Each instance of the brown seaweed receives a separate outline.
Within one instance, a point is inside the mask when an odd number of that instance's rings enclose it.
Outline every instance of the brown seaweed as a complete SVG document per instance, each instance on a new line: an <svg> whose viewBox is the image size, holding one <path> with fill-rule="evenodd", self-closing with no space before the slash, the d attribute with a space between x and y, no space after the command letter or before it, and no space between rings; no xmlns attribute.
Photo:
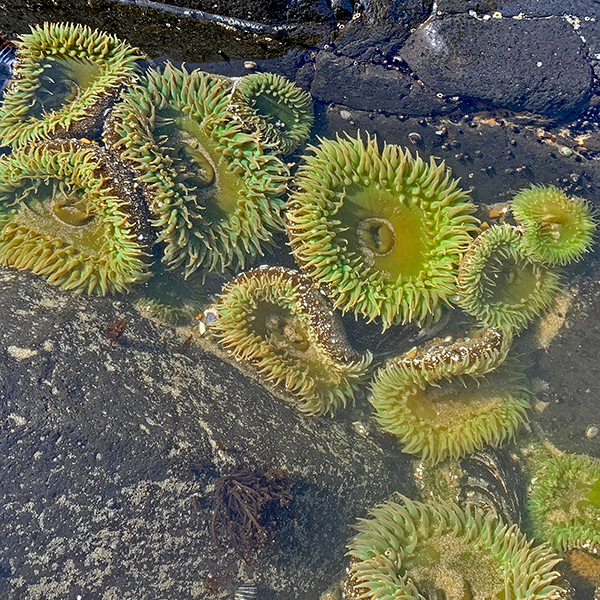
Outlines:
<svg viewBox="0 0 600 600"><path fill-rule="evenodd" d="M273 469L265 472L258 468L244 467L231 474L220 477L216 480L214 492L215 506L211 522L211 533L214 543L220 547L231 547L246 560L250 560L258 550L275 541L276 529L276 520L279 509L288 505L292 499L291 482L288 472L282 469Z"/></svg>

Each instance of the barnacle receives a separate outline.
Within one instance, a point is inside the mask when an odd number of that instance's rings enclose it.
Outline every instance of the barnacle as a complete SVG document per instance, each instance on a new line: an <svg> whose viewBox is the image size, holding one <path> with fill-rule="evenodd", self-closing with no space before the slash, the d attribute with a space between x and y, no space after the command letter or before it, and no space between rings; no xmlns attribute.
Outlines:
<svg viewBox="0 0 600 600"><path fill-rule="evenodd" d="M358 532L347 547L352 560L345 586L346 597L350 600L420 600L424 598L534 600L559 600L564 591L558 584L559 574L553 570L559 559L547 545L533 546L516 526L508 527L492 512L484 513L479 508L469 505L464 509L453 503L440 500L433 505L428 505L401 497L399 502L389 501L371 510L369 519L360 519L356 528Z"/></svg>
<svg viewBox="0 0 600 600"><path fill-rule="evenodd" d="M340 320L333 312L325 297L298 272L280 267L262 266L239 275L226 285L214 307L218 317L210 325L210 329L221 345L232 353L236 360L253 367L262 378L287 393L286 399L292 398L300 411L310 415L332 414L352 398L371 361L370 354L360 357L349 345Z"/></svg>
<svg viewBox="0 0 600 600"><path fill-rule="evenodd" d="M165 243L163 263L172 269L182 266L186 277L197 270L222 272L226 267L239 268L271 244L273 232L284 228L280 212L288 174L287 168L276 156L263 152L257 133L246 133L241 124L225 117L231 86L230 81L198 71L188 72L168 64L161 70L150 70L140 84L129 89L108 119L103 138L106 144L137 173L137 179L145 189L154 218L153 223L159 230L159 241Z"/></svg>
<svg viewBox="0 0 600 600"><path fill-rule="evenodd" d="M600 552L600 506L594 500L594 487L600 479L600 460L584 455L564 454L560 456L545 455L537 464L529 494L529 512L535 536L541 540L547 541L552 547L562 551L575 548L585 549L596 553Z"/></svg>
<svg viewBox="0 0 600 600"><path fill-rule="evenodd" d="M364 141L360 138L338 139L322 140L298 171L286 213L287 230L292 251L302 271L324 289L337 308L366 316L370 321L380 317L385 328L398 322L421 321L429 316L439 317L443 303L456 293L456 275L460 258L476 228L473 206L443 163L437 165L432 158L428 164L398 146L386 144L379 150L376 139L369 137Z"/></svg>
<svg viewBox="0 0 600 600"><path fill-rule="evenodd" d="M236 83L232 93L229 109L232 114L244 122L256 126L266 142L275 144L283 154L290 154L308 139L314 120L313 101L311 95L298 87L292 82L284 77L270 73L255 73L241 78Z"/></svg>
<svg viewBox="0 0 600 600"><path fill-rule="evenodd" d="M149 254L153 239L147 224L148 215L142 197L120 167L112 162L103 150L94 145L70 140L56 140L28 146L0 159L0 263L42 275L51 283L64 289L100 295L128 290L132 285L149 279Z"/></svg>
<svg viewBox="0 0 600 600"><path fill-rule="evenodd" d="M514 436L520 425L526 421L526 412L529 406L528 394L512 360L503 366L511 339L499 330L491 329L482 331L470 338L454 340L435 340L423 348L416 348L389 362L377 373L372 386L372 403L376 411L376 418L383 429L395 435L403 445L403 452L420 455L424 460L436 463L447 458L459 458L487 445L497 446Z"/></svg>
<svg viewBox="0 0 600 600"><path fill-rule="evenodd" d="M0 107L0 144L18 146L31 142L57 137L92 137L99 130L103 114L114 101L122 87L133 80L137 73L136 61L141 58L139 51L116 37L83 25L63 23L45 23L33 27L31 33L22 35L19 40L13 76Z"/></svg>
<svg viewBox="0 0 600 600"><path fill-rule="evenodd" d="M458 276L458 294L460 306L467 312L476 317L487 326L502 328L517 332L549 306L560 288L560 277L556 271L530 259L522 243L522 237L518 230L507 225L492 227L479 235L472 243L462 259Z"/></svg>
<svg viewBox="0 0 600 600"><path fill-rule="evenodd" d="M532 186L528 189L523 190L511 201L511 207L515 220L523 232L523 245L532 258L549 265L564 264L580 258L590 248L595 227L595 223L590 206L585 200L575 197L569 197L561 190L554 186Z"/></svg>

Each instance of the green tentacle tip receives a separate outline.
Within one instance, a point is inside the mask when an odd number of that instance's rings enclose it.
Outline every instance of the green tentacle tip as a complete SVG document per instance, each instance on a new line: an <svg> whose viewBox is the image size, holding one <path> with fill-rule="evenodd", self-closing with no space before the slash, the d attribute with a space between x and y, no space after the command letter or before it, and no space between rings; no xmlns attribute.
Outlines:
<svg viewBox="0 0 600 600"><path fill-rule="evenodd" d="M292 400L300 411L309 415L332 414L351 399L368 369L372 355L359 356L349 345L341 322L331 309L325 297L297 272L280 267L263 266L238 275L226 286L214 307L217 317L209 326L211 334L239 361L253 368L259 377L285 393L284 397Z"/></svg>
<svg viewBox="0 0 600 600"><path fill-rule="evenodd" d="M458 276L458 303L465 311L474 316L487 326L501 328L517 333L538 316L551 304L560 288L560 277L557 271L531 259L523 246L522 236L516 228L505 225L492 227L479 235L472 243L462 259Z"/></svg>
<svg viewBox="0 0 600 600"><path fill-rule="evenodd" d="M536 537L547 542L553 547L561 551L575 548L582 549L596 553L600 553L600 503L599 498L600 460L584 455L565 454L558 456L545 456L537 466L535 474L532 480L529 496L529 510L534 533Z"/></svg>
<svg viewBox="0 0 600 600"><path fill-rule="evenodd" d="M440 501L432 506L400 497L400 502L389 501L371 510L368 519L360 519L356 527L358 532L348 546L351 563L344 589L347 600L422 600L428 598L495 600L561 600L566 592L559 585L559 573L553 569L561 561L547 545L534 546L515 526L507 527L494 512L483 513L478 507L469 505L464 509L451 502Z"/></svg>
<svg viewBox="0 0 600 600"><path fill-rule="evenodd" d="M28 146L0 159L0 263L43 276L51 284L81 293L104 295L108 293L128 291L132 285L148 280L152 233L148 230L145 206L132 181L128 181L119 166L112 163L104 151L95 145L68 140L56 140Z"/></svg>
<svg viewBox="0 0 600 600"><path fill-rule="evenodd" d="M112 35L81 25L65 23L46 23L32 27L31 33L20 36L13 77L0 106L0 144L21 146L30 142L59 137L92 137L98 133L104 112L115 100L121 88L135 78L137 71L136 62L142 57L139 51Z"/></svg>
<svg viewBox="0 0 600 600"><path fill-rule="evenodd" d="M181 267L186 277L197 271L222 273L226 268L239 269L272 245L273 232L283 230L281 211L289 171L279 158L263 151L258 134L246 132L241 123L231 120L226 112L232 85L229 80L197 71L188 72L168 64L162 70L149 70L139 85L130 88L108 118L103 135L104 142L137 174L138 181L144 186L164 250L163 263L173 269Z"/></svg>
<svg viewBox="0 0 600 600"><path fill-rule="evenodd" d="M523 375L514 360L505 361L511 341L510 337L498 330L483 330L471 338L435 340L423 348L416 348L391 361L376 374L372 387L371 402L376 412L376 418L383 429L395 435L403 446L403 452L417 455L434 464L448 458L458 459L487 445L497 446L514 437L518 429L527 419L529 395L523 384Z"/></svg>
<svg viewBox="0 0 600 600"><path fill-rule="evenodd" d="M549 265L564 264L577 260L590 249L596 225L591 207L585 200L575 197L569 197L560 189L552 185L546 186L538 185L521 191L511 202L511 208L516 222L523 231L523 244L532 259Z"/></svg>
<svg viewBox="0 0 600 600"><path fill-rule="evenodd" d="M438 164L432 159L427 163L398 146L385 144L380 151L376 139L368 136L365 142L360 136L356 138L322 140L298 171L286 213L287 230L293 254L304 273L322 287L337 308L364 316L371 321L380 318L385 329L394 324L440 317L442 307L456 292L456 278L459 261L477 227L472 214L475 209L443 163Z"/></svg>
<svg viewBox="0 0 600 600"><path fill-rule="evenodd" d="M313 101L311 95L298 87L292 82L284 77L270 73L257 73L243 77L236 82L232 95L229 109L232 114L243 122L256 126L263 140L274 145L284 154L290 154L308 139L314 120Z"/></svg>

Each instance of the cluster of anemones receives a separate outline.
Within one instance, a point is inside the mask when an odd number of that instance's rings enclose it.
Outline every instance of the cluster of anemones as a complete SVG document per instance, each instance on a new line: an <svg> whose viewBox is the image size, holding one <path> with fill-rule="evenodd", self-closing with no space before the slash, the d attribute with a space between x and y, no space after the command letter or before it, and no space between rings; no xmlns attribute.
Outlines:
<svg viewBox="0 0 600 600"><path fill-rule="evenodd" d="M281 157L293 153L309 136L314 116L311 96L284 78L264 72L232 79L169 64L142 69L140 52L113 36L76 24L44 24L18 40L11 80L0 103L0 142L11 150L0 159L0 263L33 272L64 289L91 294L122 292L151 277L153 260L183 275L237 272L272 246L274 233L285 231L300 271L267 265L238 274L224 287L206 322L212 341L306 415L333 414L348 403L367 376L373 356L353 351L336 308L382 324L384 329L409 322L432 323L454 302L479 321L468 337L435 339L387 362L373 377L371 399L380 427L396 436L407 453L418 455L431 466L511 440L527 418L530 396L521 367L509 353L512 337L549 306L560 286L558 267L581 257L590 247L595 225L588 203L551 186L534 186L519 193L510 204L515 223L480 230L473 205L443 162L426 161L406 149L365 136L318 140L297 170L286 202L290 174ZM507 527L496 515L445 501L431 507L403 498L374 509L350 544L352 563L344 588L349 598L439 597L529 599L560 598L554 553L544 545L534 549L516 527ZM599 546L600 468L596 461L574 457L546 458L532 484L530 504L534 533L559 549ZM169 310L153 298L146 302L175 322L186 309Z"/></svg>
<svg viewBox="0 0 600 600"><path fill-rule="evenodd" d="M5 265L31 270L65 289L97 295L122 291L149 278L153 256L159 253L166 268L181 269L185 275L242 267L272 243L273 233L284 228L281 212L289 171L278 155L293 151L308 135L312 121L312 98L283 77L259 73L235 81L170 65L142 70L140 52L114 36L81 25L45 23L17 40L11 78L0 105L0 143L11 150L0 161L0 261Z"/></svg>

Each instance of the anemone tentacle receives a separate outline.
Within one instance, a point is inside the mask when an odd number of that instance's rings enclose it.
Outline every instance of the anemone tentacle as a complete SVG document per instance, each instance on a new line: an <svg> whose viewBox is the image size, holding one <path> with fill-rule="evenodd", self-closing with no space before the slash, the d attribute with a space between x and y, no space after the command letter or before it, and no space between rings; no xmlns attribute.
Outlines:
<svg viewBox="0 0 600 600"><path fill-rule="evenodd" d="M559 585L559 573L553 569L561 561L547 545L533 546L515 525L508 528L494 512L485 513L477 507L469 505L464 509L451 502L440 501L432 506L400 497L400 502L388 501L371 510L369 519L360 519L356 528L358 532L348 545L348 553L352 559L345 586L346 597L350 600L421 600L425 598L504 598L508 600L560 600L565 592Z"/></svg>
<svg viewBox="0 0 600 600"><path fill-rule="evenodd" d="M255 125L265 143L274 144L282 154L290 154L308 139L314 120L314 112L312 96L284 77L270 73L257 73L241 77L235 84L229 106L229 112L244 123Z"/></svg>
<svg viewBox="0 0 600 600"><path fill-rule="evenodd" d="M547 542L554 548L560 551L576 548L583 549L597 554L600 553L600 504L597 491L600 486L600 460L585 455L566 454L558 456L547 455L537 464L529 494L529 511L535 537Z"/></svg>
<svg viewBox="0 0 600 600"><path fill-rule="evenodd" d="M473 206L443 163L438 164L432 159L427 163L398 146L386 144L379 150L377 140L368 136L365 142L360 137L322 141L318 147L310 147L314 154L306 157L294 180L294 189L286 210L287 230L292 251L302 271L322 288L337 308L363 315L369 320L382 319L384 329L394 324L440 317L442 307L456 292L456 275L460 258L477 229Z"/></svg>
<svg viewBox="0 0 600 600"><path fill-rule="evenodd" d="M104 113L115 101L121 89L136 78L138 72L137 61L143 57L140 52L115 36L79 24L59 23L46 23L32 27L31 33L22 35L17 43L18 48L14 65L14 74L0 106L0 145L22 146L30 142L56 138L82 137L91 138L99 132Z"/></svg>
<svg viewBox="0 0 600 600"><path fill-rule="evenodd" d="M263 266L238 275L225 286L214 308L218 316L209 326L212 334L239 361L252 367L263 379L287 393L286 400L291 396L300 411L309 415L332 414L352 398L370 364L371 355L360 356L349 346L341 321L333 312L326 298L305 278L298 272L280 267Z"/></svg>
<svg viewBox="0 0 600 600"><path fill-rule="evenodd" d="M554 186L533 185L528 189L523 190L511 201L511 208L516 222L522 230L523 246L532 259L548 265L564 264L578 259L590 249L596 225L590 206L585 200L575 197L570 198L561 190Z"/></svg>
<svg viewBox="0 0 600 600"><path fill-rule="evenodd" d="M143 199L121 168L112 162L106 152L96 145L72 140L56 140L28 146L0 159L0 264L30 271L44 277L51 284L81 293L104 295L108 293L128 291L132 285L150 278L150 250L153 243L153 234L148 225L148 216Z"/></svg>
<svg viewBox="0 0 600 600"><path fill-rule="evenodd" d="M231 87L229 80L196 70L191 72L167 64L162 70L149 70L142 82L128 91L107 120L103 138L106 144L135 171L139 182L144 186L164 250L163 263L173 269L182 267L186 277L197 270L222 272L226 267L240 268L272 244L273 232L284 229L280 211L288 177L287 167L275 156L264 152L258 136L244 131L242 125L229 119L226 113Z"/></svg>
<svg viewBox="0 0 600 600"><path fill-rule="evenodd" d="M487 326L502 328L517 333L549 306L560 289L560 276L556 270L531 260L523 246L521 234L517 229L508 225L493 226L479 235L471 244L461 261L458 277L458 303L465 311L474 316Z"/></svg>
<svg viewBox="0 0 600 600"><path fill-rule="evenodd" d="M403 452L417 455L434 464L448 458L456 459L489 445L496 446L513 437L518 429L527 419L529 397L518 368L511 359L504 365L512 338L499 330L483 330L470 338L435 340L422 348L415 348L388 363L378 371L373 382L371 402L376 411L376 418L382 428L396 436L403 445Z"/></svg>

